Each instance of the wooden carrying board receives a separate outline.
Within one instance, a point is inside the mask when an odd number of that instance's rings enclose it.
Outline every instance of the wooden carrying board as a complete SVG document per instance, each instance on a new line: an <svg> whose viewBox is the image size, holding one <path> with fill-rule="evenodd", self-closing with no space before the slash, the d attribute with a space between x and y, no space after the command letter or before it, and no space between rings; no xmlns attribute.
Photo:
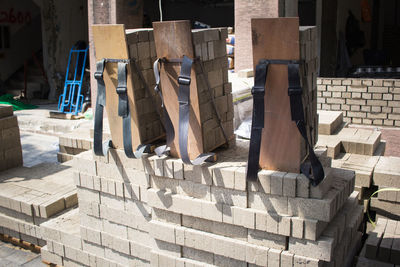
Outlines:
<svg viewBox="0 0 400 267"><path fill-rule="evenodd" d="M291 119L290 100L288 94L288 73L286 65L270 65L268 71L265 94L265 106L264 127L262 134L260 156L260 165L263 169L287 171L288 172L299 172L300 164L304 157L303 141L295 123ZM260 59L300 60L299 41L299 18L263 18L261 19L252 19L251 23L252 29L252 33L254 70Z"/></svg>
<svg viewBox="0 0 400 267"><path fill-rule="evenodd" d="M153 22L155 44L157 56L159 58L175 59L182 58L184 55L190 58L194 58L191 27L190 21L170 21L166 22ZM180 157L179 146L179 118L178 85L177 80L180 73L181 65L178 63L161 64L160 74L162 91L165 105L171 119L175 132L175 138L171 147L171 155L174 157ZM196 73L192 66L191 76L190 95L190 101L191 107L190 111L188 141L188 152L191 160L195 159L198 155L204 152L201 124L199 99L197 87Z"/></svg>
<svg viewBox="0 0 400 267"><path fill-rule="evenodd" d="M129 59L130 57L127 45L125 30L123 23L116 25L93 25L92 27L96 61L106 58L115 59ZM118 84L117 71L117 63L106 63L103 76L106 87L106 110L110 128L113 146L118 149L123 149L123 135L122 118L118 116L118 95L115 90ZM132 73L132 63L127 65L127 91L129 102L129 107L131 118L131 128L133 151L141 144L145 144L159 138L148 139L142 129L147 122L139 119L138 113L137 94L138 88L134 88L134 84L132 77L138 79L137 75ZM157 108L154 105L153 109ZM145 90L143 87L141 90Z"/></svg>

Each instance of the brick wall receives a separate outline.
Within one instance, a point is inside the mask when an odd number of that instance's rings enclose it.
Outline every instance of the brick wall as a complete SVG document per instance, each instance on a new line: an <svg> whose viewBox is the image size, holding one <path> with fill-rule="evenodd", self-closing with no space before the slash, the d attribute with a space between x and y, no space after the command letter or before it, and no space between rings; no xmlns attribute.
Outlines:
<svg viewBox="0 0 400 267"><path fill-rule="evenodd" d="M342 111L344 116L344 120L351 123L359 124L393 126L400 127L400 79L354 79L332 78L320 78L317 80L318 88L318 109Z"/></svg>

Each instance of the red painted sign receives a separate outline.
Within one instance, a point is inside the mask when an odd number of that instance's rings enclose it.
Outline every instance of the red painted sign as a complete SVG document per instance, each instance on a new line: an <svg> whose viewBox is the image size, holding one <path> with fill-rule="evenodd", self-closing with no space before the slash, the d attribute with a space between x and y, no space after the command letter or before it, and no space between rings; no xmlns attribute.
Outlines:
<svg viewBox="0 0 400 267"><path fill-rule="evenodd" d="M0 10L0 23L20 24L30 23L31 21L32 20L30 11L25 12L17 11L19 12L14 11L14 8L10 8L8 11Z"/></svg>

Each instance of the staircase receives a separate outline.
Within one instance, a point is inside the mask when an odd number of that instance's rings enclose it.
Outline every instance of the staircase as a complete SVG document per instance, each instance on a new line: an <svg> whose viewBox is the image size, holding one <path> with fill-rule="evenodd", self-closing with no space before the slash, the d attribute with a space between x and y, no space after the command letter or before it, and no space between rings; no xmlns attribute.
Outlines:
<svg viewBox="0 0 400 267"><path fill-rule="evenodd" d="M9 78L5 85L6 89L5 93L10 94L14 96L20 96L24 98L29 99L47 98L49 87L47 79L43 74L42 68L38 65L42 63L41 59L42 59L41 55L38 55L38 60L35 61L33 57L27 61L25 63L20 69ZM26 96L25 93L25 82L26 84ZM36 63L39 61L39 64Z"/></svg>

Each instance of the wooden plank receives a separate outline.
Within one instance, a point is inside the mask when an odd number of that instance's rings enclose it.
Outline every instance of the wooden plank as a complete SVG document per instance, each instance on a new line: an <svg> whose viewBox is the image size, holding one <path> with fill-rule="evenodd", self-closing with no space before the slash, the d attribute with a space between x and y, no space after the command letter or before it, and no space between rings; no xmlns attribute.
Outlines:
<svg viewBox="0 0 400 267"><path fill-rule="evenodd" d="M299 172L300 163L303 158L301 154L301 136L294 122L291 121L290 101L288 94L288 77L287 66L283 65L271 65L269 68L266 85L265 102L265 117L264 121L265 125L262 134L260 158L260 165L263 169L276 170L291 172ZM261 19L252 19L253 62L254 68L260 59L299 60L299 22L298 18L265 18Z"/></svg>
<svg viewBox="0 0 400 267"><path fill-rule="evenodd" d="M97 62L103 58L122 59L129 59L129 53L126 41L125 28L123 24L119 24L115 25L93 25L92 28L96 59ZM118 83L117 72L117 63L107 63L104 72L104 80L106 87L106 108L111 134L113 144L116 149L123 149L123 143L122 120L118 115L118 96L116 92L116 88ZM132 144L134 149L143 142L138 128L139 124L136 107L131 72L131 67L128 63L127 70L127 86L129 106L131 117L131 122Z"/></svg>
<svg viewBox="0 0 400 267"><path fill-rule="evenodd" d="M190 21L170 21L166 22L153 22L155 44L158 58L181 58L185 55L191 58L194 56ZM170 116L175 130L175 138L171 147L171 155L174 157L180 157L179 146L179 115L178 88L177 79L180 72L180 64L174 63L162 64L160 72L161 82L161 86L164 98L165 105ZM193 159L205 151L203 147L199 101L195 71L192 67L191 77L190 96L191 105L189 133L188 134L188 151L190 159Z"/></svg>

